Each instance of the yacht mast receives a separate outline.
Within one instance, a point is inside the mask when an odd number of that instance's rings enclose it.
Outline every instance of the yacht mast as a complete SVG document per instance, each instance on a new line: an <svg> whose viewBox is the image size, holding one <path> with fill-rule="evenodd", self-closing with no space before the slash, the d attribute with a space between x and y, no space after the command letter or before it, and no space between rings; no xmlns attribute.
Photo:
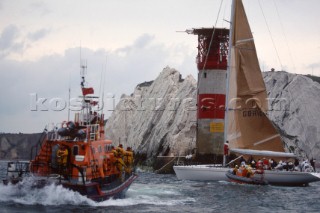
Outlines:
<svg viewBox="0 0 320 213"><path fill-rule="evenodd" d="M224 134L224 142L228 141L227 137L228 133L227 134L228 126L228 121L229 103L229 87L230 75L231 67L230 67L232 47L233 33L234 30L233 26L235 11L235 1L237 0L232 0L231 11L229 34L229 41L228 56L228 60L226 80L226 90L225 109L225 115Z"/></svg>

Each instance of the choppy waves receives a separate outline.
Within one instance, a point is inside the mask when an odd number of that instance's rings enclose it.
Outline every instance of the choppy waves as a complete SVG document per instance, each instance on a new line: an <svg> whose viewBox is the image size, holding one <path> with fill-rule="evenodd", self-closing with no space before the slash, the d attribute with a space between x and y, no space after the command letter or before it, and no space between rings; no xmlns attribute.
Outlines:
<svg viewBox="0 0 320 213"><path fill-rule="evenodd" d="M98 207L107 206L123 206L148 205L171 206L182 204L186 202L193 202L194 198L189 198L184 196L178 192L177 188L163 184L151 184L153 183L146 184L136 183L131 186L126 195L126 199L112 199L101 202L95 202L80 194L62 187L63 186L52 184L48 185L42 188L35 188L32 182L34 181L31 177L24 180L24 181L16 185L9 184L9 185L0 184L0 203L13 203L27 205L57 206L63 205L86 206Z"/></svg>
<svg viewBox="0 0 320 213"><path fill-rule="evenodd" d="M10 202L27 205L87 205L94 205L94 202L83 196L78 193L66 189L61 186L52 184L46 186L42 188L34 188L31 183L29 178L24 181L16 185L6 185L0 184L0 202Z"/></svg>
<svg viewBox="0 0 320 213"><path fill-rule="evenodd" d="M48 185L43 188L36 188L31 184L32 180L26 179L23 183L16 185L4 185L0 182L0 198L1 212L27 213L42 212L117 212L117 213L148 212L227 212L318 212L320 205L318 198L320 191L320 183L311 184L310 187L284 187L264 186L242 185L224 181L214 182L180 181L173 175L161 175L143 170L138 170L139 177L132 185L127 192L125 199L109 200L102 202L95 202L77 193L54 184ZM0 171L2 177L3 175L3 167L0 163Z"/></svg>

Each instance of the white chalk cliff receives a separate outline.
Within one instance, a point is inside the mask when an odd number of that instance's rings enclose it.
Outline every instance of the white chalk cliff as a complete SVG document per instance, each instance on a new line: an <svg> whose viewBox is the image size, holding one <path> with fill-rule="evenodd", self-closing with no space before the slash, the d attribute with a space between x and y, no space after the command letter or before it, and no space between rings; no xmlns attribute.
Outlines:
<svg viewBox="0 0 320 213"><path fill-rule="evenodd" d="M110 117L106 125L106 134L108 139L112 139L116 145L121 143L125 146L131 146L138 153L145 156L145 159L153 159L159 155L182 155L187 154L195 145L196 123L196 81L191 75L182 80L180 73L174 69L167 67L160 74L153 82L146 82L141 84L136 87L132 95L123 95L115 110ZM307 77L300 75L291 74L284 72L263 72L269 98L270 109L268 115L280 132L285 143L285 146L288 151L294 152L302 157L315 158L320 157L320 84Z"/></svg>
<svg viewBox="0 0 320 213"><path fill-rule="evenodd" d="M268 115L280 132L285 143L287 149L302 157L315 158L320 158L320 84L307 77L302 75L292 74L285 72L264 72L264 78L268 93L270 109Z"/></svg>
<svg viewBox="0 0 320 213"><path fill-rule="evenodd" d="M182 80L180 73L174 69L167 67L160 74L153 82L146 82L138 85L131 96L123 95L115 110L110 117L106 125L106 132L107 138L112 139L115 145L121 143L125 146L131 146L138 154L145 155L146 159L151 159L159 155L176 155L195 146L196 108L196 80L190 75Z"/></svg>

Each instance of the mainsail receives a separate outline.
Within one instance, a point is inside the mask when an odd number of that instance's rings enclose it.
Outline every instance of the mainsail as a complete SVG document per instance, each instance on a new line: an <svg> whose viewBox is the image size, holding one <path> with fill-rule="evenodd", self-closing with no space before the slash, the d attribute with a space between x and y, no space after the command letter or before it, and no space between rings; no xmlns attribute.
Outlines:
<svg viewBox="0 0 320 213"><path fill-rule="evenodd" d="M283 145L279 134L271 122L266 115L268 108L268 102L266 90L259 64L253 38L243 5L241 0L234 0L234 13L232 22L231 37L230 39L231 45L229 61L229 82L227 100L227 110L226 114L228 120L227 129L227 137L230 149L234 148L260 150L264 150L284 152Z"/></svg>

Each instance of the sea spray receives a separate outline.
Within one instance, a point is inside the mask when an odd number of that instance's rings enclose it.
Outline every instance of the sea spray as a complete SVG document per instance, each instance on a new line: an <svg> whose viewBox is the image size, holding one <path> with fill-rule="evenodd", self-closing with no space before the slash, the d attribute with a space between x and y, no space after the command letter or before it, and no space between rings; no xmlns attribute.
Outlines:
<svg viewBox="0 0 320 213"><path fill-rule="evenodd" d="M320 191L320 182L312 184L308 187L259 187L236 184L225 182L200 182L179 180L173 175L161 175L148 172L138 172L139 178L132 185L126 194L126 198L116 200L112 199L99 203L92 201L85 197L56 185L51 185L46 186L42 189L29 187L25 186L11 185L6 186L0 183L0 212L13 213L32 213L55 212L75 212L79 213L94 212L102 213L107 212L130 213L137 212L141 213L162 212L188 212L192 213L207 212L248 212L319 212L320 206L317 198ZM29 193L33 197L28 199ZM5 176L5 172L0 175ZM21 186L23 189L21 193Z"/></svg>
<svg viewBox="0 0 320 213"><path fill-rule="evenodd" d="M25 205L59 206L89 206L96 207L119 206L117 207L126 206L146 205L165 206L173 206L185 203L195 202L194 198L187 197L183 197L176 186L172 186L165 184L147 184L135 183L127 192L126 198L122 199L111 199L101 202L96 202L91 200L86 197L81 195L78 193L53 183L44 186L40 188L35 187L34 180L35 182L35 177L27 177L22 182L15 185L10 184L6 185L0 184L0 202L13 203Z"/></svg>
<svg viewBox="0 0 320 213"><path fill-rule="evenodd" d="M65 188L60 185L51 184L45 186L41 188L36 188L31 184L24 184L26 185L21 184L11 185L13 184L6 185L0 184L0 202L13 202L26 205L85 205L89 205L94 206L95 202L91 200L86 197L81 195L78 193Z"/></svg>

